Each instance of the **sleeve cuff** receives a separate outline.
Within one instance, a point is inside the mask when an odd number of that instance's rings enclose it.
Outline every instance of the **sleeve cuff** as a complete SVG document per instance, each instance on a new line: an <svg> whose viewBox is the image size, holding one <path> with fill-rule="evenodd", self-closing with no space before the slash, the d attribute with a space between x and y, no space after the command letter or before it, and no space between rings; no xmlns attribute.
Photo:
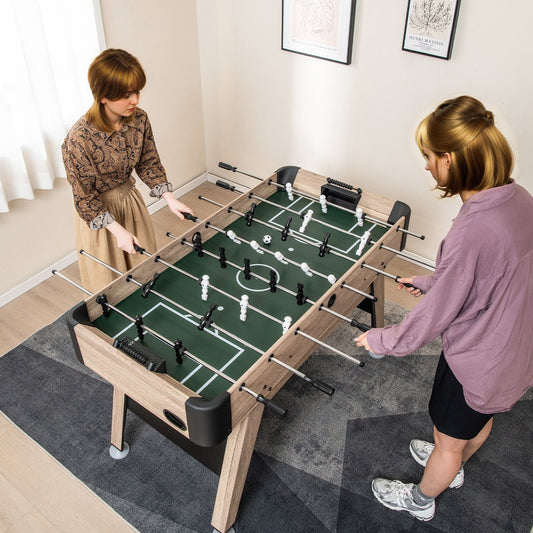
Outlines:
<svg viewBox="0 0 533 533"><path fill-rule="evenodd" d="M413 284L420 289L423 294L424 294L428 291L431 286L432 282L432 275L423 275L421 276L415 276L413 279Z"/></svg>
<svg viewBox="0 0 533 533"><path fill-rule="evenodd" d="M109 211L107 211L90 220L89 227L92 230L96 230L104 228L116 220Z"/></svg>
<svg viewBox="0 0 533 533"><path fill-rule="evenodd" d="M172 184L168 182L164 182L155 186L155 187L151 189L150 193L150 197L161 198L164 193L168 192L172 192Z"/></svg>

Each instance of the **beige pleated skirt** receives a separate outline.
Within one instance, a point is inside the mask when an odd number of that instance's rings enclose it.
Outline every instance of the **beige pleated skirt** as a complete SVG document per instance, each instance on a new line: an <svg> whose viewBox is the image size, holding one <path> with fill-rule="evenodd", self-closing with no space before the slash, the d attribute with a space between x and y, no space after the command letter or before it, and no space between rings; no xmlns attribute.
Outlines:
<svg viewBox="0 0 533 533"><path fill-rule="evenodd" d="M111 190L100 194L103 203L119 224L136 236L142 247L152 254L156 252L156 241L151 219L140 192L136 188L132 177L130 181ZM104 228L97 230L90 229L85 221L80 218L76 211L74 219L74 227L77 250L84 250L123 273L144 260L146 256L139 254L129 254L122 251L117 245L116 240L112 233ZM119 276L86 256L78 255L82 286L92 292L97 292Z"/></svg>

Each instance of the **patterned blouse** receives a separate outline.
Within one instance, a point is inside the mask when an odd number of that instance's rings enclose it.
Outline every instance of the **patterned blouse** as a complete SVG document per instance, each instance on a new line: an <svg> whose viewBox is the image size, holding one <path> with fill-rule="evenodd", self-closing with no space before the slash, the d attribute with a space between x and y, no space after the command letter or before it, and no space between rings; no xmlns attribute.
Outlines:
<svg viewBox="0 0 533 533"><path fill-rule="evenodd" d="M82 116L73 126L62 144L62 153L68 181L72 188L75 206L80 217L85 220L91 229L103 228L115 220L113 216L105 207L100 197L100 193L110 190L128 181L134 169L142 181L151 189L150 195L159 198L166 192L172 191L172 186L167 180L165 170L161 163L155 143L149 119L145 111L137 107L135 115L131 121L123 125L120 131L105 133L97 129Z"/></svg>

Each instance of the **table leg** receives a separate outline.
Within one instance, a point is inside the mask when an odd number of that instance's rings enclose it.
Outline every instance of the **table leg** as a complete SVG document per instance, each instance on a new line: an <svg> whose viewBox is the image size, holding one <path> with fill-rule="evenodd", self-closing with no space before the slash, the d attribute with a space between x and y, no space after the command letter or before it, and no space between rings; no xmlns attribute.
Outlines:
<svg viewBox="0 0 533 533"><path fill-rule="evenodd" d="M374 309L373 316L373 322L372 326L375 327L380 328L384 327L384 305L385 293L384 289L385 283L385 279L383 275L378 275L373 283L373 294L377 297L377 301L373 305Z"/></svg>
<svg viewBox="0 0 533 533"><path fill-rule="evenodd" d="M212 526L222 533L226 533L235 521L247 474L259 428L264 408L262 404L257 404L236 426L228 437L220 477L212 519Z"/></svg>
<svg viewBox="0 0 533 533"><path fill-rule="evenodd" d="M123 451L124 442L123 438L124 434L127 406L127 398L124 392L118 388L114 386L113 393L112 424L111 427L111 444L120 451Z"/></svg>

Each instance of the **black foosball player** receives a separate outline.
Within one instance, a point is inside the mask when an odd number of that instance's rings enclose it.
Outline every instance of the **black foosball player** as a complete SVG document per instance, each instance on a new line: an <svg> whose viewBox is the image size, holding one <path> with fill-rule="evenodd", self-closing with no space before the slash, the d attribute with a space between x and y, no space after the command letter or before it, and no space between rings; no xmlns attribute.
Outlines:
<svg viewBox="0 0 533 533"><path fill-rule="evenodd" d="M133 169L150 189L150 196L165 199L171 211L181 219L192 210L173 196L172 189L160 160L147 113L138 107L140 92L147 80L139 61L125 50L107 49L97 56L89 67L88 78L94 101L88 112L73 125L61 147L68 181L71 186L76 210L75 219L76 245L121 271L126 271L145 258L136 252L134 245L141 246L153 254L156 250L156 241L150 216L132 175ZM116 277L111 271L80 255L79 262L82 285L94 293Z"/></svg>
<svg viewBox="0 0 533 533"><path fill-rule="evenodd" d="M356 344L380 355L406 356L441 335L443 347L428 408L434 425L434 444L417 439L410 442L410 452L416 462L426 467L419 484L377 478L372 481L372 490L379 502L390 509L408 512L420 520L430 520L435 512L435 498L447 488L459 488L465 480L464 464L483 444L491 432L494 414L509 410L533 384L533 336L530 331L533 312L533 197L511 178L513 157L509 144L495 125L493 114L474 98L463 96L446 101L420 123L416 133L417 143L426 161L426 170L430 171L444 197L459 195L464 203L439 249L434 275L399 279L419 287L405 289L417 296L424 292L424 297L401 323L381 329L373 329L357 337Z"/></svg>

